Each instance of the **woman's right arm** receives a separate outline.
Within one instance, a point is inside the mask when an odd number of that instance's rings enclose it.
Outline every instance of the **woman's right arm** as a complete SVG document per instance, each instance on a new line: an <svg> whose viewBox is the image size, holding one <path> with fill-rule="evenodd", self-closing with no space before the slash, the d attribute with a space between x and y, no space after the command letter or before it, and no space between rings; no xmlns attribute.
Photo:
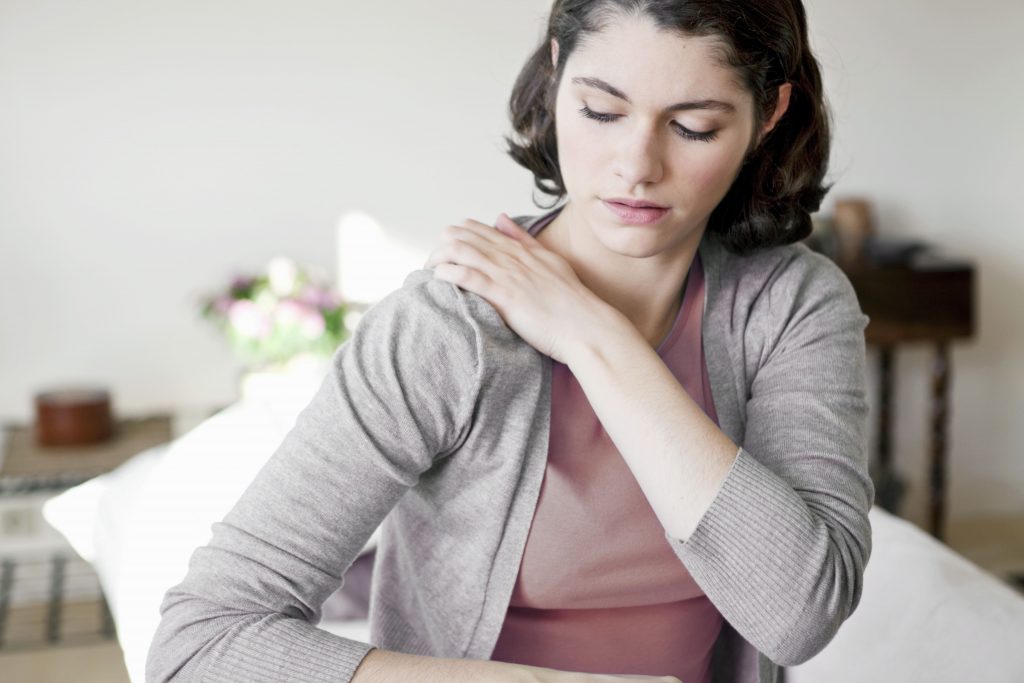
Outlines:
<svg viewBox="0 0 1024 683"><path fill-rule="evenodd" d="M366 311L352 337L336 350L329 373L292 428L225 517L212 525L210 541L192 552L184 579L165 593L160 608L161 618L147 654L146 681L349 681L373 645L317 629L324 601L342 584L345 572L390 510L435 462L455 451L464 440L479 391L477 331L459 307L466 305L452 284L433 279L428 271L417 271L397 290Z"/></svg>

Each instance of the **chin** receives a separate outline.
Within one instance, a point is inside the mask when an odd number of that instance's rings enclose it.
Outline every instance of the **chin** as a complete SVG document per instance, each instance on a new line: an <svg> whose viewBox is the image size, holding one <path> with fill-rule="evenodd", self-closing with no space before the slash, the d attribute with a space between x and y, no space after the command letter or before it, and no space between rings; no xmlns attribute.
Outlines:
<svg viewBox="0 0 1024 683"><path fill-rule="evenodd" d="M693 236L694 229L678 222L647 226L639 225L625 225L613 220L607 221L598 238L609 249L625 255L640 257L650 256L670 250L678 249Z"/></svg>
<svg viewBox="0 0 1024 683"><path fill-rule="evenodd" d="M599 241L610 251L626 256L637 258L643 258L652 256L662 252L667 246L663 236L659 235L655 229L643 226L633 226L618 224L613 221L598 236Z"/></svg>

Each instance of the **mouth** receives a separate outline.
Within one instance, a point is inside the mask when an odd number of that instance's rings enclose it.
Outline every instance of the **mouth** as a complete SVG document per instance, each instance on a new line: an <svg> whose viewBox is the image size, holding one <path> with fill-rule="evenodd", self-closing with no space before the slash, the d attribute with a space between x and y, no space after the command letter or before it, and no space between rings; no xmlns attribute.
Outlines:
<svg viewBox="0 0 1024 683"><path fill-rule="evenodd" d="M655 205L643 206L647 202L638 202L641 206L635 206L623 203L618 200L601 200L605 207L623 223L633 225L648 225L656 223L669 214L669 208Z"/></svg>
<svg viewBox="0 0 1024 683"><path fill-rule="evenodd" d="M665 209L670 207L653 202L644 200L639 200L628 198L622 198L614 197L603 201L605 201L626 206L632 208L642 208Z"/></svg>

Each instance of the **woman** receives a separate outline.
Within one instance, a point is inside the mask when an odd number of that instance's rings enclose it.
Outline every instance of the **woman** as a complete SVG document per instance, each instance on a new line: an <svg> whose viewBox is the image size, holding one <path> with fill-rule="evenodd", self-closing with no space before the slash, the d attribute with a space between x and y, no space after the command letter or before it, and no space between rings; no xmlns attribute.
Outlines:
<svg viewBox="0 0 1024 683"><path fill-rule="evenodd" d="M781 666L804 662L824 647L858 605L872 541L867 514L875 494L865 464L864 317L849 282L834 264L800 244L823 195L829 131L817 65L808 48L804 11L798 0L655 2L557 0L547 35L524 69L512 97L513 124L523 138L509 153L534 173L537 187L567 201L539 217L450 226L423 268L365 314L354 336L335 353L333 370L277 451L191 562L186 578L167 592L147 665L148 680L535 681L612 681L655 676L688 683L776 681ZM315 629L325 601L382 520L370 605L371 645Z"/></svg>

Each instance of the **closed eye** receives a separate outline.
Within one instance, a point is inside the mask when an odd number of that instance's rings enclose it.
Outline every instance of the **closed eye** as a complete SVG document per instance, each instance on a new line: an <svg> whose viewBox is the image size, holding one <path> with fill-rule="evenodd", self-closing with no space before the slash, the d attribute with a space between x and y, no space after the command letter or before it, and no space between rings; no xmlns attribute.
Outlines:
<svg viewBox="0 0 1024 683"><path fill-rule="evenodd" d="M701 132L689 130L677 122L673 121L675 127L680 136L686 139L705 142L709 142L716 138L716 131ZM593 111L587 105L583 105L579 111L585 117L604 123L608 123L613 122L622 116L618 115L606 114Z"/></svg>

